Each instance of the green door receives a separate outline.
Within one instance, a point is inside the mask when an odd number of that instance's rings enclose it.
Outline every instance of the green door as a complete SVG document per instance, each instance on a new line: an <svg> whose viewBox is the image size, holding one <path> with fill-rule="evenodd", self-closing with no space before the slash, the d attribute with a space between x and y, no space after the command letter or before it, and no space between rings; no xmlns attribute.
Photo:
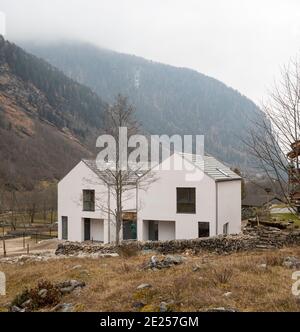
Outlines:
<svg viewBox="0 0 300 332"><path fill-rule="evenodd" d="M137 226L135 221L123 221L123 240L136 240L137 238Z"/></svg>

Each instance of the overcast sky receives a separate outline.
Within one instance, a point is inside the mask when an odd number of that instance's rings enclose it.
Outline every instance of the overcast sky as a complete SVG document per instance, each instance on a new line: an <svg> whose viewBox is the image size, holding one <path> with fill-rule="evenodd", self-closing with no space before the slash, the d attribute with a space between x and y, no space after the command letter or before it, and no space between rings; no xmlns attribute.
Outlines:
<svg viewBox="0 0 300 332"><path fill-rule="evenodd" d="M138 55L164 63L191 68L218 79L249 97L258 103L265 97L274 80L278 75L280 66L288 62L290 58L300 53L300 0L294 0L0 0L0 11L4 12L6 17L6 38L13 41L24 39L49 39L64 38L85 40L97 45L126 53Z"/></svg>

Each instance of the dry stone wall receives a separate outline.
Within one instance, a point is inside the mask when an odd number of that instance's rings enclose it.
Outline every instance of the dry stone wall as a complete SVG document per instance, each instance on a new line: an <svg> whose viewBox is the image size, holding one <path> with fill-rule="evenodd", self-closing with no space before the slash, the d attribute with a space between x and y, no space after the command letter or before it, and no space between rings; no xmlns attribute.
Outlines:
<svg viewBox="0 0 300 332"><path fill-rule="evenodd" d="M108 254L118 252L121 250L143 250L156 251L163 254L174 253L178 253L190 250L194 253L205 251L220 253L218 254L253 250L258 249L265 249L280 248L284 246L300 245L300 231L289 232L270 227L252 227L245 229L243 234L235 235L222 235L214 237L188 240L154 241L138 242L140 241L123 241L118 247L112 244L105 244L94 242L66 242L59 244L55 254L60 255L75 255L81 253L97 253Z"/></svg>

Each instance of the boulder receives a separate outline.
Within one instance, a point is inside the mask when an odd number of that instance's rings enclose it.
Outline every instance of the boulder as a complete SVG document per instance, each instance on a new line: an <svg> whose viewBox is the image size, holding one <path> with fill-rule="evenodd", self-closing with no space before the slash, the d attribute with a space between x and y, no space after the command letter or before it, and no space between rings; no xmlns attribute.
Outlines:
<svg viewBox="0 0 300 332"><path fill-rule="evenodd" d="M144 267L146 269L150 269L154 270L154 271L159 269L168 268L172 266L181 264L186 258L182 256L178 255L168 255L159 260L156 256L152 256L150 260Z"/></svg>
<svg viewBox="0 0 300 332"><path fill-rule="evenodd" d="M267 269L267 264L263 263L261 265L260 263L257 267L260 269L265 270Z"/></svg>
<svg viewBox="0 0 300 332"><path fill-rule="evenodd" d="M216 307L218 308L210 308L204 311L209 312L238 312L238 310L234 308Z"/></svg>
<svg viewBox="0 0 300 332"><path fill-rule="evenodd" d="M29 299L23 303L22 303L21 307L22 305L22 308L30 308L32 303L32 299Z"/></svg>
<svg viewBox="0 0 300 332"><path fill-rule="evenodd" d="M175 302L174 300L171 300L167 301L162 301L160 304L159 309L160 307L160 312L172 312L174 308Z"/></svg>
<svg viewBox="0 0 300 332"><path fill-rule="evenodd" d="M62 282L57 285L61 292L61 293L66 294L71 293L75 288L79 287L81 288L85 286L85 284L86 283L75 280L69 280Z"/></svg>
<svg viewBox="0 0 300 332"><path fill-rule="evenodd" d="M47 297L47 293L48 293L47 289L41 289L38 294L40 298L41 297L43 299L45 299Z"/></svg>
<svg viewBox="0 0 300 332"><path fill-rule="evenodd" d="M134 302L132 305L133 308L140 309L144 307L146 305L142 302L136 301L138 302Z"/></svg>
<svg viewBox="0 0 300 332"><path fill-rule="evenodd" d="M11 312L25 312L25 308L21 308L17 306L12 306L11 308Z"/></svg>
<svg viewBox="0 0 300 332"><path fill-rule="evenodd" d="M147 283L143 283L141 284L137 287L137 290L146 289L146 288L150 288L153 286Z"/></svg>
<svg viewBox="0 0 300 332"><path fill-rule="evenodd" d="M182 256L178 255L167 255L163 260L164 264L171 265L177 265L183 263L183 262L186 258Z"/></svg>
<svg viewBox="0 0 300 332"><path fill-rule="evenodd" d="M82 265L77 265L73 266L71 270L76 270L82 268Z"/></svg>
<svg viewBox="0 0 300 332"><path fill-rule="evenodd" d="M287 256L289 257L285 257L282 264L283 266L291 269L299 269L300 267L300 259L294 256Z"/></svg>
<svg viewBox="0 0 300 332"><path fill-rule="evenodd" d="M74 311L74 307L73 304L69 303L62 303L55 306L55 307L51 309L51 312L72 312Z"/></svg>

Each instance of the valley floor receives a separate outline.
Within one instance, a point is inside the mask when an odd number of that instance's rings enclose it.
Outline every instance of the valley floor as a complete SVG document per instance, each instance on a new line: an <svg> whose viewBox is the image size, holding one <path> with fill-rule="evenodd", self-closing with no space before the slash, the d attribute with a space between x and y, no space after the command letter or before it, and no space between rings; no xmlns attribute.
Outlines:
<svg viewBox="0 0 300 332"><path fill-rule="evenodd" d="M291 289L294 282L291 277L294 270L282 266L283 259L288 256L300 256L300 247L294 247L274 251L241 253L226 255L202 254L195 256L187 255L183 264L156 271L142 269L141 266L150 259L150 255L139 255L128 258L118 257L100 258L96 259L71 257L41 262L28 262L11 264L5 263L0 263L0 271L5 272L7 280L7 296L0 296L0 311L7 311L5 305L26 287L35 287L39 279L46 279L55 283L60 281L74 279L85 282L86 286L79 291L64 296L62 302L67 303L72 303L76 311L159 311L159 306L163 301L169 303L168 309L174 311L201 311L217 307L234 308L239 311L300 311L300 301L292 293ZM140 290L136 288L143 283L149 283L152 287Z"/></svg>

